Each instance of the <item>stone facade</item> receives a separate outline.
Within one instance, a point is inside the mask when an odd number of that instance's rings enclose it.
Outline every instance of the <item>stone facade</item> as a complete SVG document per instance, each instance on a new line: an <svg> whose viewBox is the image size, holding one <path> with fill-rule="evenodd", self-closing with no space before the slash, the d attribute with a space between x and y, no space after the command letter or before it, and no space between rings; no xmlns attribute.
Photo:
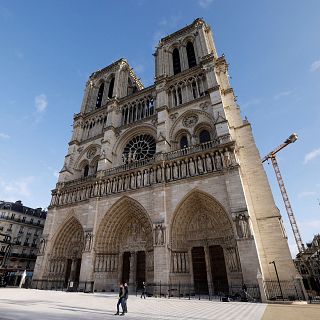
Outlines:
<svg viewBox="0 0 320 320"><path fill-rule="evenodd" d="M109 66L92 74L87 83L80 113L74 115L73 133L62 171L52 197L44 232L45 249L38 255L34 280L77 281L94 281L95 290L111 290L122 280L139 286L143 282L193 285L205 292L228 285L257 284L257 272L265 279L275 279L274 269L269 261L277 261L278 273L283 280L292 279L296 274L282 226L280 213L275 204L248 121L242 119L228 76L228 66L224 56L218 57L210 28L202 19L196 19L192 24L160 40L155 55L156 74L154 84L145 89L125 59L121 59Z"/></svg>

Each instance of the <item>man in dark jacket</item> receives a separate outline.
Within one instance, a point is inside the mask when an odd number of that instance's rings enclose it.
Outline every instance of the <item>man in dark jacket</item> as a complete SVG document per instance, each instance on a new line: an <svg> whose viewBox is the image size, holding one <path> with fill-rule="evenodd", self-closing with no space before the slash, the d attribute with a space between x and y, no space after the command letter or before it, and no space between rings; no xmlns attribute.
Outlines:
<svg viewBox="0 0 320 320"><path fill-rule="evenodd" d="M120 284L119 293L119 298L117 304L117 313L116 311L115 315L119 315L119 306L121 303L122 311L121 315L122 315L126 314L124 312L124 288L122 284Z"/></svg>
<svg viewBox="0 0 320 320"><path fill-rule="evenodd" d="M124 307L123 312L126 313L127 313L127 307L128 291L128 287L127 283L124 283L124 292L123 307Z"/></svg>

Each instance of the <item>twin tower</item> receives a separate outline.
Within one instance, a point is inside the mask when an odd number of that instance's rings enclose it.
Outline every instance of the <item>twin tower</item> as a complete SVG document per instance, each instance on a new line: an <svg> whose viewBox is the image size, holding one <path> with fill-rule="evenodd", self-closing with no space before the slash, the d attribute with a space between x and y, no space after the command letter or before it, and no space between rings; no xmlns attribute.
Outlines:
<svg viewBox="0 0 320 320"><path fill-rule="evenodd" d="M160 40L155 53L155 83L145 88L126 60L121 59L91 75L87 83L80 113L74 115L73 133L56 188L52 192L52 198L34 273L34 283L49 283L66 287L71 282L87 287L88 283L98 291L115 289L121 281L129 282L130 286L141 286L142 282L176 285L203 293L227 292L232 287L239 287L243 284L255 286L264 281L276 279L275 268L271 261L275 261L280 279L290 281L297 276L291 257L280 214L275 204L253 137L250 122L242 119L228 75L228 65L224 57L217 54L210 27L201 19L196 19L193 23ZM158 294L154 286L152 294Z"/></svg>

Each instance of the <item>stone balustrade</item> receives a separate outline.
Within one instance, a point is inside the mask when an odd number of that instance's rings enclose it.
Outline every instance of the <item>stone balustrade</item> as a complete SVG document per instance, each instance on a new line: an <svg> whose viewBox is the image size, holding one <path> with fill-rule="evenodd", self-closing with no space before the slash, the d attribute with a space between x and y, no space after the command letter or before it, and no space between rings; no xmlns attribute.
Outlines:
<svg viewBox="0 0 320 320"><path fill-rule="evenodd" d="M91 177L90 179L70 182L63 184L58 184L56 189L52 193L52 200L50 206L57 206L66 205L87 200L93 197L104 197L130 190L134 190L151 186L156 184L169 183L183 179L189 179L196 176L210 174L232 168L237 165L234 153L234 142L230 140L229 135L202 144L183 149L162 154L157 154L152 158L127 164L100 172L96 178Z"/></svg>

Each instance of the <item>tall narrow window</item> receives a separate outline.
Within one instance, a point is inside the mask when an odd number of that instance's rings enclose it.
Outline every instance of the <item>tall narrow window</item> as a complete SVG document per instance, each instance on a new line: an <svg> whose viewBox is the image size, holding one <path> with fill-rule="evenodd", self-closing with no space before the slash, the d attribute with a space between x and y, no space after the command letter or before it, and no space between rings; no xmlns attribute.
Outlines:
<svg viewBox="0 0 320 320"><path fill-rule="evenodd" d="M209 141L211 140L210 133L206 130L202 130L200 133L199 137L200 143L204 143Z"/></svg>
<svg viewBox="0 0 320 320"><path fill-rule="evenodd" d="M186 136L182 136L180 140L180 147L181 149L189 147L188 146L188 140Z"/></svg>
<svg viewBox="0 0 320 320"><path fill-rule="evenodd" d="M173 68L174 74L177 74L181 72L180 58L179 53L179 51L176 47L173 51L172 55L173 63Z"/></svg>
<svg viewBox="0 0 320 320"><path fill-rule="evenodd" d="M182 104L182 94L180 86L177 91L178 95L178 99L179 105Z"/></svg>
<svg viewBox="0 0 320 320"><path fill-rule="evenodd" d="M113 97L113 93L114 85L115 78L113 77L110 82L109 87L108 94L108 98L112 98Z"/></svg>
<svg viewBox="0 0 320 320"><path fill-rule="evenodd" d="M84 167L84 171L83 176L86 177L88 176L89 170L89 165L88 164Z"/></svg>
<svg viewBox="0 0 320 320"><path fill-rule="evenodd" d="M188 42L186 47L188 62L189 68L191 68L197 65L196 60L194 49L194 47L192 43L190 42Z"/></svg>
<svg viewBox="0 0 320 320"><path fill-rule="evenodd" d="M103 82L100 86L98 93L97 99L96 102L96 108L100 108L102 103L103 94L104 88L104 84Z"/></svg>

